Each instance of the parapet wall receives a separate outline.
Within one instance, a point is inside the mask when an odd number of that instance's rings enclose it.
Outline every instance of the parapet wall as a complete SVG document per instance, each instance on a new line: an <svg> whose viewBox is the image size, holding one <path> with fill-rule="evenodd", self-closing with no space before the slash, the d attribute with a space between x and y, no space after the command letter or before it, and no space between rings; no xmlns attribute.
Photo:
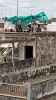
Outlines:
<svg viewBox="0 0 56 100"><path fill-rule="evenodd" d="M56 65L45 65L47 66L42 66L35 68L35 67L24 69L26 68L19 70L17 70L13 72L0 74L0 82L5 83L13 83L11 84L15 83L25 81L29 79L34 79L35 78L42 77L54 74L56 74Z"/></svg>
<svg viewBox="0 0 56 100"><path fill-rule="evenodd" d="M55 78L53 79L52 79L44 81L37 83L31 84L30 89L30 100L36 100L38 98L43 97L47 95L49 95L55 93L56 93L56 78Z"/></svg>
<svg viewBox="0 0 56 100"><path fill-rule="evenodd" d="M5 95L1 95L0 93L0 100L26 100L26 98L22 98L14 96Z"/></svg>
<svg viewBox="0 0 56 100"><path fill-rule="evenodd" d="M56 98L56 77L54 78L47 79L43 80L34 82L36 81L32 82L34 83L31 82L27 84L24 85L26 86L21 85L20 87L20 85L12 84L6 84L8 83L4 84L4 83L0 85L0 99L3 100L37 100L35 99L42 100L55 100Z"/></svg>
<svg viewBox="0 0 56 100"><path fill-rule="evenodd" d="M38 100L56 100L56 93L53 94L44 96L45 97L38 98Z"/></svg>
<svg viewBox="0 0 56 100"><path fill-rule="evenodd" d="M21 98L25 97L26 99L27 94L27 90L26 86L21 84L22 85L14 84L1 83L0 86L0 94L11 95L15 95L17 97L18 96L19 97L23 97Z"/></svg>
<svg viewBox="0 0 56 100"><path fill-rule="evenodd" d="M13 62L15 63L15 68L14 66L15 71L19 71L25 69L27 69L33 67L34 69L35 65L35 59L30 59L26 60L17 61ZM10 63L0 63L0 74L6 73L13 72L13 67L12 62L8 62Z"/></svg>

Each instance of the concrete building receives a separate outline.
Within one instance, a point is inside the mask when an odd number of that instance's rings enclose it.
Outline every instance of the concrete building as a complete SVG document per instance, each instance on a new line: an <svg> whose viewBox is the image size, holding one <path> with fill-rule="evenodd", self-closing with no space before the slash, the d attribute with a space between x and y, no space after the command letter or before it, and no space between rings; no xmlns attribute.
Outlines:
<svg viewBox="0 0 56 100"><path fill-rule="evenodd" d="M13 29L13 31L16 31L15 27L14 23L13 25L10 21L4 21L4 30L8 29L6 30L9 31L11 29Z"/></svg>
<svg viewBox="0 0 56 100"><path fill-rule="evenodd" d="M51 22L51 23L47 25L47 31L56 31L56 22Z"/></svg>
<svg viewBox="0 0 56 100"><path fill-rule="evenodd" d="M39 99L43 100L47 100L48 98L48 100L52 99L50 100L56 99L56 32L51 31L49 32L44 31L46 32L30 33L26 33L28 32L24 33L24 32L20 34L21 33L15 33L11 32L13 33L8 32L8 33L6 32L2 33L3 34L2 36L1 33L0 34L0 44L3 43L12 43L12 62L10 62L0 63L0 84L1 82L0 89L0 96L1 100L7 100L5 99L10 100L8 99L13 100L11 99L15 100L19 100L17 99L22 100L20 99L27 100L37 100L35 99L41 100ZM19 51L20 49L19 56L20 60L14 60L14 44L15 42L19 42ZM19 85L20 83L21 85L21 86ZM3 36L4 36L4 40L3 37Z"/></svg>
<svg viewBox="0 0 56 100"><path fill-rule="evenodd" d="M56 31L56 18L53 18L49 20L47 27L47 31Z"/></svg>

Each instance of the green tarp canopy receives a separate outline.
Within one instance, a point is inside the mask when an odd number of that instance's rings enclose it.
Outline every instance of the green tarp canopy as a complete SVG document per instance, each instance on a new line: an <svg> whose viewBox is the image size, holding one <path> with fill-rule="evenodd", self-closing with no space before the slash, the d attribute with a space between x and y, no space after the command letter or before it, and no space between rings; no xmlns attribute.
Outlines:
<svg viewBox="0 0 56 100"><path fill-rule="evenodd" d="M44 12L42 12L38 14L34 16L35 15L27 16L15 16L8 18L6 16L5 20L8 21L10 21L14 24L16 24L18 20L21 20L22 25L26 25L30 23L35 19L40 22L45 22L45 24L48 20L48 18Z"/></svg>

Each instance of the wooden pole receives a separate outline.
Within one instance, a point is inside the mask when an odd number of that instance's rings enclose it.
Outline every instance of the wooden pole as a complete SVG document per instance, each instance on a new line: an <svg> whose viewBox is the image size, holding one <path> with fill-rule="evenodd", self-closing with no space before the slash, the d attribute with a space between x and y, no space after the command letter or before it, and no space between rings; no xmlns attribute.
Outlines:
<svg viewBox="0 0 56 100"><path fill-rule="evenodd" d="M55 50L55 62L56 60L56 35L54 38Z"/></svg>
<svg viewBox="0 0 56 100"><path fill-rule="evenodd" d="M18 15L18 0L17 1L17 17Z"/></svg>
<svg viewBox="0 0 56 100"><path fill-rule="evenodd" d="M28 87L27 96L27 100L30 100L31 92L31 85L28 84L27 89Z"/></svg>
<svg viewBox="0 0 56 100"><path fill-rule="evenodd" d="M12 61L13 67L13 71L15 71L14 64L14 43L12 43Z"/></svg>
<svg viewBox="0 0 56 100"><path fill-rule="evenodd" d="M35 43L35 67L37 67L37 36L36 34Z"/></svg>

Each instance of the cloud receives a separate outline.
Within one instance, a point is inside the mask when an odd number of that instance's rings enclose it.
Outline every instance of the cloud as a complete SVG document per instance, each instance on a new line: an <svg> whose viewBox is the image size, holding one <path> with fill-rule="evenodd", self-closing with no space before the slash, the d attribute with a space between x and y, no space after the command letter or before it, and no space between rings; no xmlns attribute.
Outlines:
<svg viewBox="0 0 56 100"><path fill-rule="evenodd" d="M19 2L18 5L20 7L29 7L29 3L27 2Z"/></svg>
<svg viewBox="0 0 56 100"><path fill-rule="evenodd" d="M55 8L55 13L56 11L55 7L56 9L56 0L18 0L18 7L19 11L18 9L18 15L30 15L32 12L33 15L38 13L42 11L43 11L48 15L46 16L50 17L52 12L53 15L51 15L56 17L56 13L55 15L53 12ZM8 17L13 16L17 14L17 0L0 0L0 16L3 17L7 16Z"/></svg>
<svg viewBox="0 0 56 100"><path fill-rule="evenodd" d="M52 6L55 8L56 8L56 4L55 2Z"/></svg>
<svg viewBox="0 0 56 100"><path fill-rule="evenodd" d="M4 0L0 0L0 4L3 3Z"/></svg>

